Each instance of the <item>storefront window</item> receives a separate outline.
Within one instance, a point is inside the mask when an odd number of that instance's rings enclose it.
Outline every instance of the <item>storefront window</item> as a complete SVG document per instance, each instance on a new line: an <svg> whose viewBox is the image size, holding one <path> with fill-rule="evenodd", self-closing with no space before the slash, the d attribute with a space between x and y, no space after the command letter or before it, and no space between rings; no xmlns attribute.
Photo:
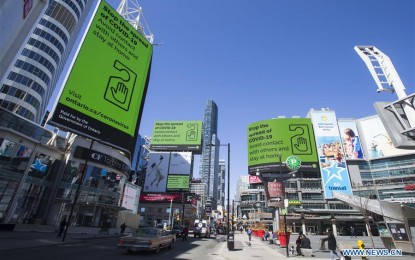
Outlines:
<svg viewBox="0 0 415 260"><path fill-rule="evenodd" d="M91 165L87 165L82 183L82 185L77 203L80 206L75 208L73 215L77 217L74 220L77 226L86 226L113 227L116 223L116 218L119 209L121 194L126 178L108 169ZM57 197L59 199L64 199L68 201L73 201L77 189L84 169L85 164L74 161L69 161L61 182ZM65 207L65 211L60 215L68 215L70 208Z"/></svg>
<svg viewBox="0 0 415 260"><path fill-rule="evenodd" d="M16 209L13 215L12 222L32 224L43 224L44 219L42 219L51 191L53 182L58 174L60 164L60 160L44 154L42 153L36 153L35 157L29 169L28 178L26 178L18 197ZM21 147L21 149L22 155L29 150Z"/></svg>

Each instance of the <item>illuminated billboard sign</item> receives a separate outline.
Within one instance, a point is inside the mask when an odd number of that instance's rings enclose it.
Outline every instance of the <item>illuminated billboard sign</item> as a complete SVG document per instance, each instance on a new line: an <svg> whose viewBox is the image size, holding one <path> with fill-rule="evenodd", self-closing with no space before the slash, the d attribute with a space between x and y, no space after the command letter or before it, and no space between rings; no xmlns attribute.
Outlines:
<svg viewBox="0 0 415 260"><path fill-rule="evenodd" d="M101 1L97 6L76 56L64 81L64 86L56 103L49 123L65 130L103 142L133 154L135 144L149 79L152 56L152 45L135 29L126 21L105 1Z"/></svg>
<svg viewBox="0 0 415 260"><path fill-rule="evenodd" d="M340 136L335 114L333 111L311 111L311 119L312 119L318 152L322 182L324 191L324 197L331 200L333 197L332 191L336 191L347 194L352 194L352 190L344 153L342 147L342 142Z"/></svg>
<svg viewBox="0 0 415 260"><path fill-rule="evenodd" d="M140 202L148 202L153 203L151 202L160 203L170 203L170 202L174 203L178 203L193 204L193 201L194 202L192 193L141 193L140 196Z"/></svg>
<svg viewBox="0 0 415 260"><path fill-rule="evenodd" d="M252 123L248 127L248 162L249 174L255 174L257 169L263 172L278 172L280 164L279 162L280 158L283 167L287 165L287 158L297 158L296 163L291 166L298 169L300 161L302 168L317 168L317 155L314 140L314 135L310 118L279 118ZM289 163L294 160L289 160Z"/></svg>
<svg viewBox="0 0 415 260"><path fill-rule="evenodd" d="M202 129L202 121L159 121L154 124L152 139L151 144L151 149L155 151L192 151L198 153L201 151Z"/></svg>
<svg viewBox="0 0 415 260"><path fill-rule="evenodd" d="M190 179L189 175L170 175L168 176L167 185L167 190L168 192L173 191L188 191L189 189Z"/></svg>

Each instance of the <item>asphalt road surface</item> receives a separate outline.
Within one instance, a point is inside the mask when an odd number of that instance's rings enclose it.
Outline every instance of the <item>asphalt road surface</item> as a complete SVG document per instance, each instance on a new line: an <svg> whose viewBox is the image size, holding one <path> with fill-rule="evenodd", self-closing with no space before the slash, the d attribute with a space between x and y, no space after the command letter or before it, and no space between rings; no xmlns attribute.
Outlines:
<svg viewBox="0 0 415 260"><path fill-rule="evenodd" d="M101 260L108 259L114 260L121 259L167 259L190 259L205 260L212 259L212 250L221 243L225 243L224 239L206 238L198 238L188 237L188 241L182 241L179 237L171 250L166 248L160 250L158 254L154 252L146 252L128 253L124 250L115 248L118 242L118 238L108 238L93 240L86 240L81 243L65 244L23 249L17 249L2 251L0 253L0 259L9 260L24 260L28 259L33 260L47 260L51 259L56 260L92 260L97 259Z"/></svg>

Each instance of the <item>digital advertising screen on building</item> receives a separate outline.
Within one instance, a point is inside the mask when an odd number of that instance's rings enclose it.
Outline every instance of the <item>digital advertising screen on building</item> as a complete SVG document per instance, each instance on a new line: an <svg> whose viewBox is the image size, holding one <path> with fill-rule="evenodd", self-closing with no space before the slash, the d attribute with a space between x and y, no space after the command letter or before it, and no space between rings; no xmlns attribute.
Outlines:
<svg viewBox="0 0 415 260"><path fill-rule="evenodd" d="M321 175L325 199L332 199L333 197L332 191L336 191L347 194L352 194L352 190L344 152L343 151L342 142L335 114L333 111L311 111L310 113L313 124L316 143L318 152Z"/></svg>
<svg viewBox="0 0 415 260"><path fill-rule="evenodd" d="M396 156L415 153L415 150L405 149L398 149L394 147L393 143L384 126L379 116L373 116L360 119L357 122L362 136L362 146L365 152L366 157L370 160L380 158L391 156Z"/></svg>
<svg viewBox="0 0 415 260"><path fill-rule="evenodd" d="M293 171L302 168L317 168L317 156L312 125L310 119L306 118L277 118L253 123L249 125L247 130L248 138L248 162L249 174L254 174L258 170L262 172L278 172L280 168L280 158L284 171Z"/></svg>
<svg viewBox="0 0 415 260"><path fill-rule="evenodd" d="M104 142L133 154L136 139L148 84L152 57L152 45L135 29L126 21L105 1L100 1L95 10L87 30L77 51L76 57L73 61L64 80L64 86L56 103L51 118L48 123L74 133Z"/></svg>
<svg viewBox="0 0 415 260"><path fill-rule="evenodd" d="M154 123L151 145L151 149L155 151L191 151L197 154L201 152L202 136L202 121L158 121Z"/></svg>
<svg viewBox="0 0 415 260"><path fill-rule="evenodd" d="M191 162L192 156L191 152L152 152L148 154L148 163L143 192L161 192L184 191L188 191L189 189L191 173Z"/></svg>

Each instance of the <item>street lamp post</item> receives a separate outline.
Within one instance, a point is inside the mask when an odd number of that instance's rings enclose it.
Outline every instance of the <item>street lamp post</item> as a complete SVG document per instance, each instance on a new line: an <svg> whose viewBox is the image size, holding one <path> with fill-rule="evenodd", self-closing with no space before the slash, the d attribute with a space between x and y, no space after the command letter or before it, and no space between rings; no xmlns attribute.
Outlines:
<svg viewBox="0 0 415 260"><path fill-rule="evenodd" d="M284 230L286 242L286 256L289 257L288 241L287 230L287 224L286 215L287 213L286 208L283 213L284 225ZM279 165L280 177L280 181L283 182L282 165L282 154L278 154L279 160ZM283 183L283 188L284 186L283 193L283 197L282 199L284 202L285 205L285 183Z"/></svg>
<svg viewBox="0 0 415 260"><path fill-rule="evenodd" d="M230 226L229 228L230 221L229 217L230 207L230 143L229 143L225 145L208 144L207 146L227 146L228 154L227 153L228 161L228 167L227 186L227 240L229 240L229 232ZM229 242L228 245L229 247Z"/></svg>
<svg viewBox="0 0 415 260"><path fill-rule="evenodd" d="M80 190L82 183L83 185L83 181L88 165L89 159L91 156L94 140L91 140L90 142L90 146L88 152L88 156L85 161L84 167L82 171L81 175L79 179L79 185L78 185L76 190L74 199L72 203L70 212L68 218L67 223L64 229L63 233L62 242L64 242L68 231L69 226L70 226L73 213L75 206L77 203L80 194Z"/></svg>

